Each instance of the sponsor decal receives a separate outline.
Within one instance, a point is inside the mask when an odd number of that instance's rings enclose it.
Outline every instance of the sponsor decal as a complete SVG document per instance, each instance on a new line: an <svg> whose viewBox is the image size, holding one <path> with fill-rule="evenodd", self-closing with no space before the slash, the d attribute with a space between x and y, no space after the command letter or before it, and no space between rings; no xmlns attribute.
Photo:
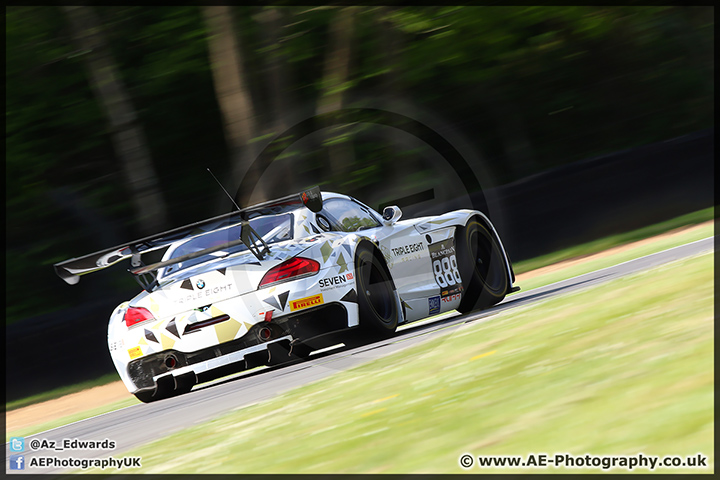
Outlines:
<svg viewBox="0 0 720 480"><path fill-rule="evenodd" d="M128 353L131 359L134 359L138 357L142 356L142 352L141 348L138 346L128 350Z"/></svg>
<svg viewBox="0 0 720 480"><path fill-rule="evenodd" d="M444 297L451 296L462 292L463 291L462 286L461 284L456 284L456 285L449 289L443 292L441 296Z"/></svg>
<svg viewBox="0 0 720 480"><path fill-rule="evenodd" d="M400 256L407 255L424 250L424 246L422 242L406 245L391 249L395 256Z"/></svg>
<svg viewBox="0 0 720 480"><path fill-rule="evenodd" d="M196 284L197 288L199 289L203 289L205 286L205 282L201 279L199 279Z"/></svg>
<svg viewBox="0 0 720 480"><path fill-rule="evenodd" d="M459 294L452 294L454 295L449 295L442 298L442 301L446 303L457 301L458 301L461 299L461 295Z"/></svg>
<svg viewBox="0 0 720 480"><path fill-rule="evenodd" d="M338 286L343 285L353 280L353 276L351 272L346 274L329 277L318 280L321 290L327 290L336 288Z"/></svg>
<svg viewBox="0 0 720 480"><path fill-rule="evenodd" d="M200 290L191 294L184 295L176 300L175 301L176 303L183 304L189 302L199 301L218 294L223 293L229 293L233 291L233 287L232 283L227 283L229 284L217 286L203 290ZM198 281L198 286L199 288L200 281Z"/></svg>
<svg viewBox="0 0 720 480"><path fill-rule="evenodd" d="M441 259L443 257L448 257L456 254L454 243L454 239L451 238L446 240L429 245L430 255L433 260L437 259Z"/></svg>
<svg viewBox="0 0 720 480"><path fill-rule="evenodd" d="M441 303L440 300L440 296L433 296L435 297L431 297L428 299L429 309L429 315L433 315L439 313L440 311L440 307Z"/></svg>
<svg viewBox="0 0 720 480"><path fill-rule="evenodd" d="M291 311L299 310L323 304L324 302L322 294L318 294L311 296L296 300L291 301L290 304Z"/></svg>

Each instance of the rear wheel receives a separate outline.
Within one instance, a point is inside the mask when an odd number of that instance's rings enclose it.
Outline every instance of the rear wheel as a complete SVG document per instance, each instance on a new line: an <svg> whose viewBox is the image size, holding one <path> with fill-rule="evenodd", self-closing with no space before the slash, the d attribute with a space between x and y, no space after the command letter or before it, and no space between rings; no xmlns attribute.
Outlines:
<svg viewBox="0 0 720 480"><path fill-rule="evenodd" d="M399 311L395 296L393 284L389 274L370 246L361 243L358 248L355 260L355 271L360 321L362 329L369 332L375 336L390 336L395 332L398 323Z"/></svg>
<svg viewBox="0 0 720 480"><path fill-rule="evenodd" d="M472 218L465 227L456 229L456 241L460 271L463 282L464 294L457 310L462 313L488 308L502 301L507 293L509 284L504 258L497 242L489 230L475 218Z"/></svg>

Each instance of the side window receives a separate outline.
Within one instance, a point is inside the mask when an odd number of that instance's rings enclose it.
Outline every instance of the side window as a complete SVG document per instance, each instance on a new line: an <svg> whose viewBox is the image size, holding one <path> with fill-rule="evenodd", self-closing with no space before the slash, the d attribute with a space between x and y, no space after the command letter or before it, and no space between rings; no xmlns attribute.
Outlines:
<svg viewBox="0 0 720 480"><path fill-rule="evenodd" d="M352 201L338 198L333 198L324 202L323 207L324 212L340 227L341 231L353 232L369 228L378 227L382 225L362 206Z"/></svg>

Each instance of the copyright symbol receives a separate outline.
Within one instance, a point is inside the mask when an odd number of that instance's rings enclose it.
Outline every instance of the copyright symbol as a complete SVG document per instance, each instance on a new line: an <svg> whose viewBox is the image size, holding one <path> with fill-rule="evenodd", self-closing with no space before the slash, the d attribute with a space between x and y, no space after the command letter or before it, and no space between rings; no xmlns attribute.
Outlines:
<svg viewBox="0 0 720 480"><path fill-rule="evenodd" d="M41 442L37 439L33 439L30 443L30 445L31 449L36 450L39 448L40 448Z"/></svg>
<svg viewBox="0 0 720 480"><path fill-rule="evenodd" d="M465 454L460 457L460 465L464 468L468 468L472 467L473 463L473 459L472 455L468 454Z"/></svg>

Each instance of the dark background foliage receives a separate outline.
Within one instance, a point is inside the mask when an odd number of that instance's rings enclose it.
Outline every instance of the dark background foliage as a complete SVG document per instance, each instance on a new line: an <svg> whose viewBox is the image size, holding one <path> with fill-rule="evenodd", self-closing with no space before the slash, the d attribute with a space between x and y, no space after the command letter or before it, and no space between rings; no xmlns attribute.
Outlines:
<svg viewBox="0 0 720 480"><path fill-rule="evenodd" d="M354 94L404 98L446 120L482 157L496 184L505 184L562 164L681 136L713 125L714 18L710 7L262 7L231 7L246 86L254 108L258 143L273 136L286 112L278 111L277 99L284 99L286 109L317 104L336 93L349 106ZM132 291L136 286L128 276L99 274L87 288L73 290L54 275L51 264L140 236L137 214L129 198L132 194L123 175L104 107L92 90L83 56L96 54L78 48L67 15L58 7L11 6L6 9L6 317L11 322L89 300L109 289ZM231 190L234 158L228 147L208 49L209 32L201 7L123 7L94 7L118 73L132 103L154 165L171 227L219 214L229 205L205 170L209 166ZM359 195L374 185L384 165L394 173L414 169L412 149L390 148L374 135L361 142L339 137L350 150L350 173L339 184L345 193ZM348 65L347 75L332 83L326 74L337 42L333 28L343 12L351 19L350 48L340 53ZM328 160L322 147L309 152L304 164L321 186L332 179L316 177ZM432 182L432 172L419 171L405 177L405 182ZM290 193L278 182L269 188L279 196ZM277 24L267 23L269 12L277 16ZM283 73L275 78L270 73L279 65Z"/></svg>

